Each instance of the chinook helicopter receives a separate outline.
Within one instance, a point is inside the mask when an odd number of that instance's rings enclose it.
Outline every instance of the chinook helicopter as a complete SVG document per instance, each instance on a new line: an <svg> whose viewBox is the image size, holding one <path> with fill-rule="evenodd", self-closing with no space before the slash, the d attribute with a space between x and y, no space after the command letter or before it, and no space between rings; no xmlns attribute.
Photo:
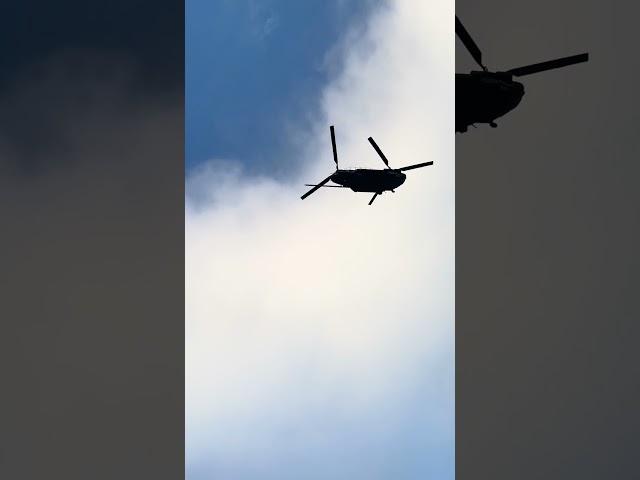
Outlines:
<svg viewBox="0 0 640 480"><path fill-rule="evenodd" d="M338 169L338 161L335 137L334 126L330 126L331 139L332 143L334 161L336 164L336 171L318 184L305 184L313 188L300 197L303 200L321 187L344 188L349 188L355 192L372 192L374 194L369 203L370 206L378 195L386 191L396 192L394 190L405 182L407 176L402 172L431 165L433 161L408 166L397 169L392 169L389 165L388 160L371 137L367 138L387 167L386 169L369 169L361 168L344 170ZM324 185L330 181L338 185Z"/></svg>
<svg viewBox="0 0 640 480"><path fill-rule="evenodd" d="M588 53L572 56L516 68L502 72L491 72L482 64L482 53L456 15L455 31L457 35L478 65L482 68L482 71L473 71L468 74L456 74L456 102L455 125L456 133L465 133L469 127L479 123L489 124L493 128L497 127L495 120L513 110L520 102L525 92L523 84L513 80L513 77L519 77L588 61Z"/></svg>

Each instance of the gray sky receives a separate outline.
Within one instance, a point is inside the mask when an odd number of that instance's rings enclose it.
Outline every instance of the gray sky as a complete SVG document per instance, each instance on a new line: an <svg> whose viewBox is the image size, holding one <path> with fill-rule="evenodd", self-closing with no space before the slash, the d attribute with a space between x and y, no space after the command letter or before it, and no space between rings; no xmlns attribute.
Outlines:
<svg viewBox="0 0 640 480"><path fill-rule="evenodd" d="M457 476L462 479L612 478L630 474L633 459L627 447L638 426L634 411L638 398L631 385L636 374L632 355L636 348L638 308L634 286L638 284L638 194L639 160L637 86L640 80L635 32L637 14L621 2L536 2L515 4L505 1L474 2L457 1L456 12L483 51L485 64L498 70L589 51L590 63L524 77L526 95L517 110L498 120L498 129L482 126L456 138L456 292ZM474 64L459 41L456 45L456 72L467 72Z"/></svg>

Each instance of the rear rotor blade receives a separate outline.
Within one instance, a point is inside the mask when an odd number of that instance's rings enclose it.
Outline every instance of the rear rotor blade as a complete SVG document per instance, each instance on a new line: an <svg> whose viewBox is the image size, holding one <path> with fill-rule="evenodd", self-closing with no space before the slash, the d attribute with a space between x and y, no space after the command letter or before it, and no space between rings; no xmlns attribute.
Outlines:
<svg viewBox="0 0 640 480"><path fill-rule="evenodd" d="M390 169L388 161L373 139L371 138L373 137L369 137L368 139L371 144L383 161L387 167L388 168Z"/></svg>
<svg viewBox="0 0 640 480"><path fill-rule="evenodd" d="M423 167L432 165L433 163L433 161L429 161L431 162L428 162L412 165L400 168L401 169L396 169L399 171L405 171Z"/></svg>
<svg viewBox="0 0 640 480"><path fill-rule="evenodd" d="M310 190L302 196L301 197L302 201L303 200L310 195L320 188L329 181L330 181L333 175L334 174L332 174Z"/></svg>
<svg viewBox="0 0 640 480"><path fill-rule="evenodd" d="M336 169L338 169L338 160L336 142L335 137L334 126L330 126L331 137L333 153L334 161L336 164Z"/></svg>
<svg viewBox="0 0 640 480"><path fill-rule="evenodd" d="M534 64L512 69L507 72L517 77L528 75L553 69L560 68L571 65L588 61L588 53L582 54Z"/></svg>
<svg viewBox="0 0 640 480"><path fill-rule="evenodd" d="M349 188L341 185L321 185L322 188ZM305 184L305 186L315 187L319 185L316 184Z"/></svg>
<svg viewBox="0 0 640 480"><path fill-rule="evenodd" d="M469 52L473 58L484 71L488 69L483 65L482 60L482 54L479 48L465 28L460 21L456 15L455 20L455 28L456 34L462 42Z"/></svg>
<svg viewBox="0 0 640 480"><path fill-rule="evenodd" d="M371 205L376 198L379 194L377 193L376 192L368 204L369 205Z"/></svg>

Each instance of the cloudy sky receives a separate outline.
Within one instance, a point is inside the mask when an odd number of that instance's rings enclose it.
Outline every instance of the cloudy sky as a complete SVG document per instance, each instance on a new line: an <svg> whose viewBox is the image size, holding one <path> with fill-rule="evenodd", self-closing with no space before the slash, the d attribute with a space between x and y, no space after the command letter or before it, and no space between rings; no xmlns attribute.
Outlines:
<svg viewBox="0 0 640 480"><path fill-rule="evenodd" d="M293 7L291 2L220 2L215 7L202 0L187 1L186 128L187 175L185 292L186 296L186 467L188 479L454 479L454 85L453 2L315 2ZM373 136L394 167L433 160L434 166L409 172L406 183L394 193L384 194L369 208L370 195L324 188L302 202L303 184L318 182L334 170L328 125L335 125L340 166L384 167L366 137Z"/></svg>

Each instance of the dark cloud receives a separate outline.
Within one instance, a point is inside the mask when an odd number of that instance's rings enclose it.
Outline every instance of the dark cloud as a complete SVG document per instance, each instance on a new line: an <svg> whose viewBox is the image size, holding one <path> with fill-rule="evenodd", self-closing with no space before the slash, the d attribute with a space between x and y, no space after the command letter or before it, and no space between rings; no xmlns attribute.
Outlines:
<svg viewBox="0 0 640 480"><path fill-rule="evenodd" d="M129 56L139 67L143 75L147 88L158 87L165 88L183 85L184 75L184 2L175 0L160 0L152 4L138 0L117 0L108 2L90 3L74 0L68 0L63 3L55 3L43 1L15 3L4 11L6 20L2 29L0 47L0 86L9 81L14 73L62 49L79 48L99 49Z"/></svg>

